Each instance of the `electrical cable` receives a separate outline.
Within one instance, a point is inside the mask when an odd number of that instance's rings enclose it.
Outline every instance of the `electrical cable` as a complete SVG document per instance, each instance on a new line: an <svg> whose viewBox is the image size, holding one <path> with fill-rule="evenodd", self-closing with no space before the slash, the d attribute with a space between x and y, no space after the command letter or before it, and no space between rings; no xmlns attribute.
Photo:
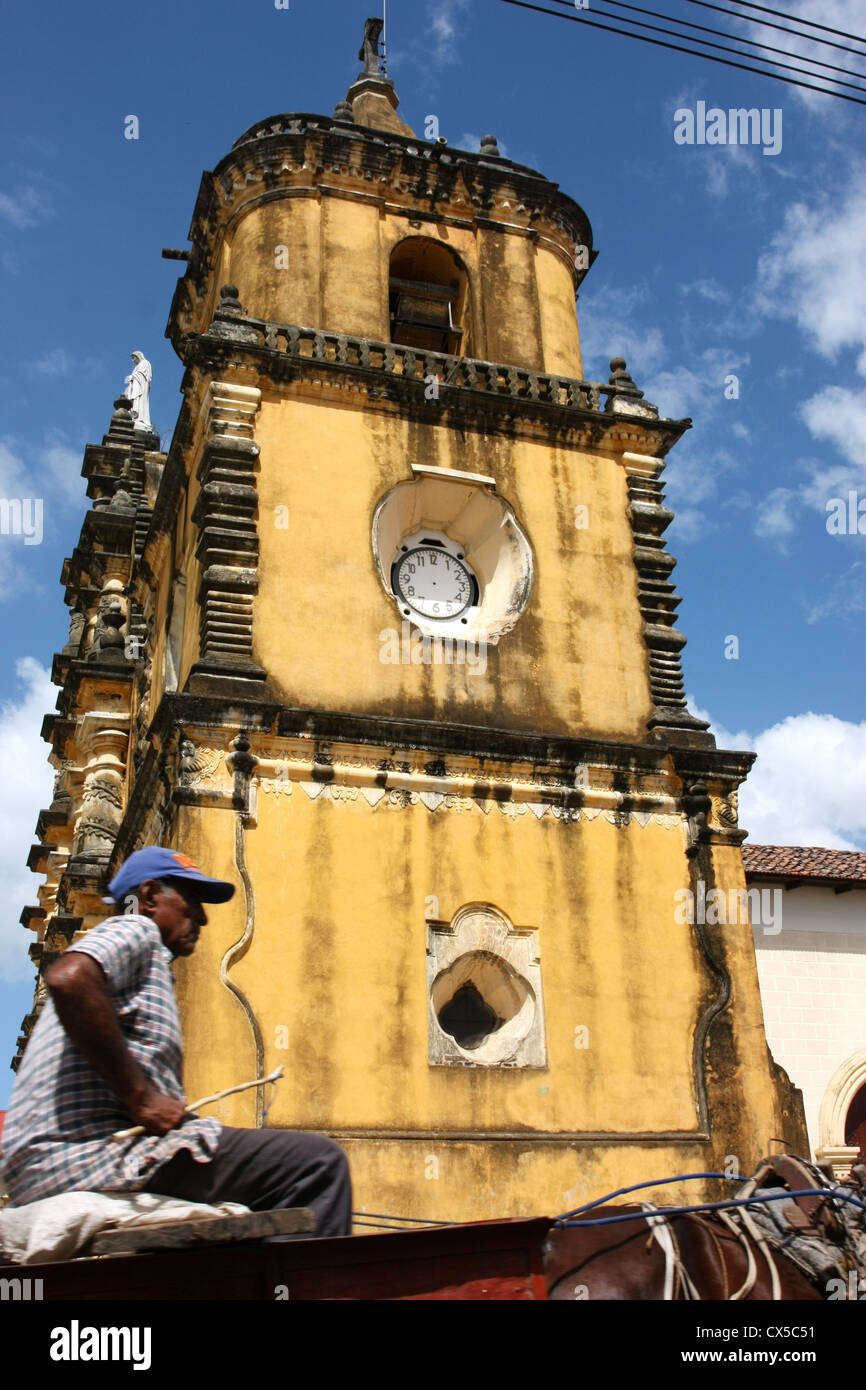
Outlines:
<svg viewBox="0 0 866 1390"><path fill-rule="evenodd" d="M733 37L739 42L785 56L798 58L802 56L793 51L779 48L773 45L766 44L737 35L733 36L729 33L706 26L700 25L659 12L630 4L622 0L602 0L606 4L662 19L720 37L729 39ZM801 60L815 66L826 68L832 71L866 80L866 73L851 70L815 59L803 56ZM830 81L821 74L811 74L823 80ZM556 0L556 3L568 4L568 0ZM624 22L637 24L637 21L628 20ZM607 13L596 8L596 13ZM723 51L737 52L738 50L727 49ZM768 59L759 59L768 62L773 61ZM704 43L704 39L694 41ZM866 90L861 88L855 88L855 90ZM839 84L849 86L853 84ZM706 46L717 46L709 44Z"/></svg>
<svg viewBox="0 0 866 1390"><path fill-rule="evenodd" d="M733 0L734 3L780 17L790 18L799 23L813 27L829 33L833 33L845 37L854 39L860 42L864 41L862 37L848 33L786 11L780 11L757 4L750 0Z"/></svg>
<svg viewBox="0 0 866 1390"><path fill-rule="evenodd" d="M745 54L740 49L732 48L702 39L695 38L691 41L703 44L707 47L717 49L723 52L738 54L747 57L756 57L756 61L773 62L773 66L804 75L812 76L825 81L832 81L837 86L847 87L852 90L862 92L866 95L866 88L834 78L825 78L823 74L812 73L800 67L767 59L759 58L755 55ZM636 20L624 18L622 22L655 32L667 34L673 37L691 38L692 36L680 34L673 30L669 30L661 26L652 25ZM553 2L569 6L569 0L553 0ZM623 8L637 9L638 7L623 4ZM866 75L857 73L849 73L853 76L866 77ZM596 10L595 13L605 15L606 11ZM617 4L620 0L609 0L609 3ZM669 16L661 15L660 18L672 18ZM651 11L640 11L648 13L656 13ZM677 24L683 21L674 20ZM795 53L788 56L797 56ZM610 18L618 18L611 15ZM711 30L707 32L718 32ZM629 31L620 31L626 33Z"/></svg>
<svg viewBox="0 0 866 1390"><path fill-rule="evenodd" d="M775 29L787 33L815 44L820 44L851 53L862 58L866 55L841 44L812 35L803 34L799 31L769 21L756 19L749 16L738 16L723 6L715 3L711 0L686 0L686 2L717 11L734 19L740 18L751 23L756 26ZM852 35L845 35L858 42L866 44L866 37Z"/></svg>
<svg viewBox="0 0 866 1390"><path fill-rule="evenodd" d="M585 14L573 15L547 9L528 0L500 0L504 3L564 20L604 30L659 47L701 58L708 61L760 75L794 86L802 87L840 100L866 106L866 100L840 92L821 87L747 64L739 63L707 53L651 38L587 18ZM747 57L752 55L742 54Z"/></svg>

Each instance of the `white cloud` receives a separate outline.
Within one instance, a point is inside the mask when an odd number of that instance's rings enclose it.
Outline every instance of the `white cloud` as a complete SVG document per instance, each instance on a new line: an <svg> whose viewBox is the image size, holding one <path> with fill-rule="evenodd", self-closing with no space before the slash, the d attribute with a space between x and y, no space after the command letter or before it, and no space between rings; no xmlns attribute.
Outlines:
<svg viewBox="0 0 866 1390"><path fill-rule="evenodd" d="M753 738L744 732L734 734L712 721L712 716L688 703L697 716L710 720L719 748L753 750L759 755L739 794L739 819L753 843L823 847L847 850L866 849L866 722L857 725L830 715L810 713L790 716Z"/></svg>
<svg viewBox="0 0 866 1390"><path fill-rule="evenodd" d="M35 824L39 811L51 802L54 774L47 760L48 748L39 735L45 713L55 708L57 691L51 682L49 672L31 657L23 657L15 662L15 671L22 688L21 698L0 704L0 764L5 770L4 795L0 804L0 877L6 909L0 918L0 977L8 981L31 979L35 970L27 955L27 948L34 938L20 926L18 918L23 907L37 902L37 887L42 880L26 867L27 854L34 840Z"/></svg>
<svg viewBox="0 0 866 1390"><path fill-rule="evenodd" d="M729 291L713 278L703 279L680 286L680 293L685 295L696 294L701 298L716 303L730 303L731 296Z"/></svg>
<svg viewBox="0 0 866 1390"><path fill-rule="evenodd" d="M31 449L26 457L18 442L10 437L0 437L0 498L42 503L37 517L37 506L28 509L24 534L37 538L37 544L28 545L21 535L0 537L0 603L41 588L39 576L32 563L37 546L57 530L63 509L72 505L83 509L87 506L85 486L81 476L81 452L69 446L61 432L47 432L42 444ZM41 526L41 537L36 536Z"/></svg>
<svg viewBox="0 0 866 1390"><path fill-rule="evenodd" d="M646 382L647 397L660 406L660 412L670 418L682 418L700 412L702 423L706 423L709 413L725 404L729 410L737 408L725 400L726 378L749 365L750 356L730 349L713 347L706 349L693 359L697 365L690 368L679 366L674 369L658 371ZM643 380L638 385L645 387Z"/></svg>
<svg viewBox="0 0 866 1390"><path fill-rule="evenodd" d="M82 506L86 505L86 488L81 476L82 450L71 447L62 431L52 430L46 432L42 443L30 448L25 459L20 441L10 436L0 437L0 496L41 497L47 501L51 497Z"/></svg>
<svg viewBox="0 0 866 1390"><path fill-rule="evenodd" d="M856 371L866 376L866 189L863 185L863 166L851 170L851 189L840 207L820 198L810 207L801 201L787 208L783 222L758 264L757 306L763 315L793 319L812 346L822 357L834 362L845 349L857 352ZM815 440L831 444L842 458L803 460L796 465L802 481L773 490L758 507L755 531L778 541L796 530L799 511L805 508L825 513L827 500L866 486L866 389L836 382L817 391L801 404L798 412Z"/></svg>
<svg viewBox="0 0 866 1390"><path fill-rule="evenodd" d="M64 348L56 348L47 352L33 364L33 369L43 375L52 376L67 375L71 367L71 361Z"/></svg>
<svg viewBox="0 0 866 1390"><path fill-rule="evenodd" d="M433 45L431 56L434 62L440 65L448 65L457 61L459 55L455 41L457 36L458 22L467 9L469 0L437 0L436 5L428 7L426 14L426 21L432 33Z"/></svg>
<svg viewBox="0 0 866 1390"><path fill-rule="evenodd" d="M737 174L749 175L756 179L762 171L758 161L762 152L756 147L732 144L707 147L699 152L704 164L705 189L711 197L724 198L732 191L732 185ZM742 178L737 191L743 193ZM748 196L754 196L753 189Z"/></svg>
<svg viewBox="0 0 866 1390"><path fill-rule="evenodd" d="M835 385L827 387L804 403L801 407L801 414L814 438L829 439L844 457L848 458L854 464L866 469L866 390L854 390Z"/></svg>
<svg viewBox="0 0 866 1390"><path fill-rule="evenodd" d="M857 370L866 376L866 190L863 167L853 167L850 174L851 188L847 198L837 207L824 198L811 207L800 201L786 208L783 224L758 262L758 297L760 310L767 315L792 318L821 355L834 361L842 348L853 348L859 352Z"/></svg>
<svg viewBox="0 0 866 1390"><path fill-rule="evenodd" d="M0 216L10 222L17 228L24 229L35 225L52 215L52 209L44 193L30 182L11 193L0 192Z"/></svg>
<svg viewBox="0 0 866 1390"><path fill-rule="evenodd" d="M808 24L797 32L769 32L758 20L728 13L738 32L758 43L770 44L796 57L851 70L853 51L841 52L818 41L823 36L820 29L811 31L815 38L804 36L810 32ZM788 0L783 11L788 31L797 27L789 21L803 19L847 33L860 34L863 30L863 0ZM804 88L792 86L778 91L787 91L817 113L840 119L846 104ZM814 66L804 73L803 80L812 85L834 89L832 74L823 68ZM769 66L773 66L771 54L754 49L754 57ZM790 79L798 76L777 66L780 74ZM825 36L838 43L844 43L838 35ZM780 57L779 62L791 63L791 57Z"/></svg>
<svg viewBox="0 0 866 1390"><path fill-rule="evenodd" d="M797 498L796 490L784 487L776 487L757 506L754 530L757 535L781 542L796 531L796 523L791 513Z"/></svg>
<svg viewBox="0 0 866 1390"><path fill-rule="evenodd" d="M630 372L641 388L647 374L658 369L667 355L662 333L656 328L644 328L637 322L636 310L648 297L644 287L606 287L595 294L589 289L580 295L580 328L585 377L590 380L608 381L609 361L616 356L625 357Z"/></svg>
<svg viewBox="0 0 866 1390"><path fill-rule="evenodd" d="M828 617L847 619L854 619L866 612L866 566L863 561L856 561L849 569L838 576L830 592L821 602L814 604L803 603L807 624L812 625Z"/></svg>

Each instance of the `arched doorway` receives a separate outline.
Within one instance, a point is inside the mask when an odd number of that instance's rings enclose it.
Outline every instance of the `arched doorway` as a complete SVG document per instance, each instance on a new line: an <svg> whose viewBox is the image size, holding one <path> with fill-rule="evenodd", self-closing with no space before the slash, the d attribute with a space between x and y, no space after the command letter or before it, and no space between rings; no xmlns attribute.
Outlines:
<svg viewBox="0 0 866 1390"><path fill-rule="evenodd" d="M866 1049L862 1049L848 1058L837 1070L827 1087L821 1108L819 1122L819 1139L815 1154L819 1161L831 1163L837 1177L845 1176L857 1159L860 1145L866 1138Z"/></svg>

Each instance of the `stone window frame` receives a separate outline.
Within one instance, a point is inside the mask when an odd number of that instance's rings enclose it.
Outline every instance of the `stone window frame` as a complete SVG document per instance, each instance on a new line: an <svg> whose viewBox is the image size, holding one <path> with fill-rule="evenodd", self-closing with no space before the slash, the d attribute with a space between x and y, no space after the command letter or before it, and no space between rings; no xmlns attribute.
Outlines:
<svg viewBox="0 0 866 1390"><path fill-rule="evenodd" d="M547 1068L547 1055L542 981L537 928L514 926L507 915L490 902L471 902L460 907L450 921L427 920L427 967L428 1061L431 1066L464 1066L489 1068ZM517 979L524 994L524 1005L480 1047L465 1049L439 1024L434 997L437 984L461 961L471 956L499 966Z"/></svg>

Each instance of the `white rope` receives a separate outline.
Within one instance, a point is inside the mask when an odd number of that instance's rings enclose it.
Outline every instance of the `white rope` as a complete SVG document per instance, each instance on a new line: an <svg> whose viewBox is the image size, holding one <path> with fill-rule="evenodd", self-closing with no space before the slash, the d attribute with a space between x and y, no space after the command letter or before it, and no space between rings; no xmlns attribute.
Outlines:
<svg viewBox="0 0 866 1390"><path fill-rule="evenodd" d="M746 1229L763 1254L770 1271L773 1301L781 1301L781 1286L777 1268L765 1239L755 1221L746 1208L740 1208L740 1213Z"/></svg>
<svg viewBox="0 0 866 1390"><path fill-rule="evenodd" d="M687 1272L676 1247L673 1235L665 1217L658 1215L654 1216L646 1215L646 1220L654 1237L665 1255L665 1275L663 1293L663 1301L674 1301L674 1275L678 1275L686 1301L701 1301L700 1294ZM659 1210L654 1204L643 1202L640 1206L645 1213L655 1212Z"/></svg>
<svg viewBox="0 0 866 1390"><path fill-rule="evenodd" d="M747 1269L745 1281L737 1292L731 1295L728 1301L739 1301L746 1298L751 1292L754 1287L757 1276L757 1267L751 1247L744 1231L740 1229L734 1213L719 1209L718 1214L724 1223L733 1233L746 1252L747 1260Z"/></svg>

